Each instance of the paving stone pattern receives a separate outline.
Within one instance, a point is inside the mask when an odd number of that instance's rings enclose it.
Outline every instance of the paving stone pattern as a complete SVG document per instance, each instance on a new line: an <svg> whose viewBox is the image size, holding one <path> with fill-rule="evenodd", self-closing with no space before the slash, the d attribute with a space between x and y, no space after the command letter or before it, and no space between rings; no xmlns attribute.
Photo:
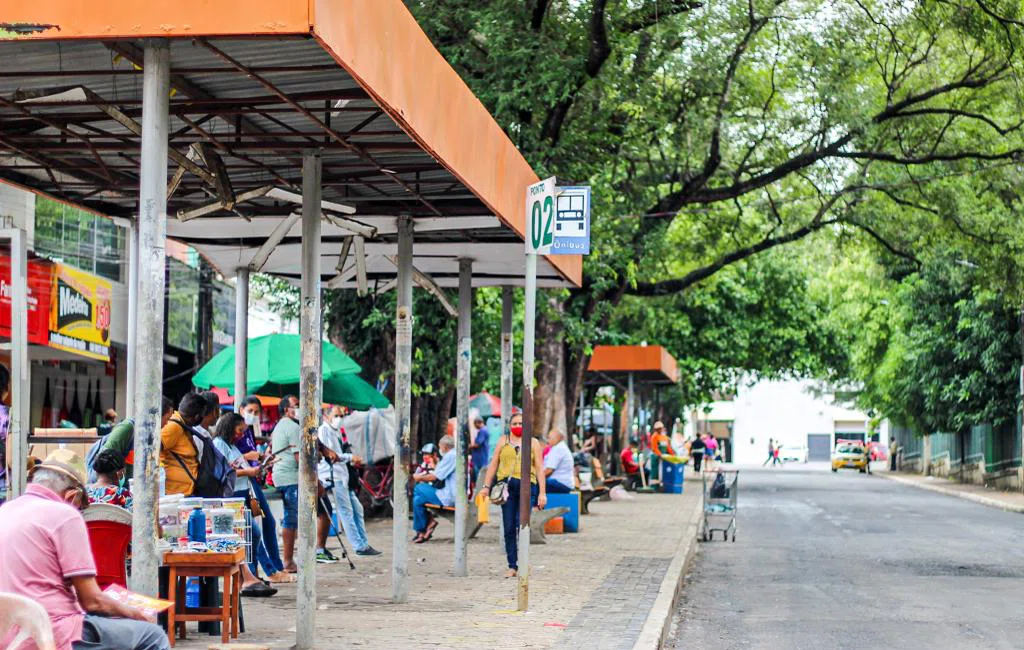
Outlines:
<svg viewBox="0 0 1024 650"><path fill-rule="evenodd" d="M628 556L619 560L599 587L568 626L562 648L569 650L630 650L639 636L641 629L656 598L662 581L672 559L635 556Z"/></svg>
<svg viewBox="0 0 1024 650"><path fill-rule="evenodd" d="M637 634L686 525L684 521L700 497L700 485L687 482L684 495L643 494L627 501L591 503L591 515L583 516L581 533L549 536L547 545L530 547L532 560L530 612L515 612L515 581L502 578L506 568L499 530L500 510L492 507L491 520L468 546L469 578L455 578L451 573L454 552L451 523L441 521L431 543L409 546L410 601L403 605L390 603L391 520L367 521L370 542L384 554L375 558L355 557L356 571L351 571L345 563L317 567L317 648L355 648L396 648L497 650L527 648L563 650L566 641L593 650L631 646L623 637ZM277 596L267 599L247 599L244 604L247 632L237 642L266 644L275 650L292 647L295 634L295 585L284 585ZM189 639L175 650L205 650L218 639L197 636L191 623ZM338 553L334 539L328 545Z"/></svg>

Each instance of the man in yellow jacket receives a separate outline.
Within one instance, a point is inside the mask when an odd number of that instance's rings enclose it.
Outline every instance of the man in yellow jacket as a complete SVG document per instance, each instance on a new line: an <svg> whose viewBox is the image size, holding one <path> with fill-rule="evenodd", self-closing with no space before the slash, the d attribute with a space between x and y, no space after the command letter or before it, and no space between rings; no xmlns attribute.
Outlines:
<svg viewBox="0 0 1024 650"><path fill-rule="evenodd" d="M191 495L194 488L194 480L198 473L198 451L190 433L185 427L193 427L201 421L207 408L207 401L200 394L188 393L182 399L178 408L161 431L160 463L164 467L166 475L166 493Z"/></svg>

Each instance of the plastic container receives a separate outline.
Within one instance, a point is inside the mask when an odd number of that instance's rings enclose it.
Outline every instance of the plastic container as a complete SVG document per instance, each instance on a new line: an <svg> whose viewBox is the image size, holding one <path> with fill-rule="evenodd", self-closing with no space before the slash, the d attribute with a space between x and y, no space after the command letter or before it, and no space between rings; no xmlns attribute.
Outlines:
<svg viewBox="0 0 1024 650"><path fill-rule="evenodd" d="M661 466L662 491L666 493L683 494L684 472L685 465L681 464L664 462Z"/></svg>
<svg viewBox="0 0 1024 650"><path fill-rule="evenodd" d="M223 499L223 507L232 509L236 520L244 519L243 511L246 506L246 499L243 497L238 497L236 498L227 498Z"/></svg>
<svg viewBox="0 0 1024 650"><path fill-rule="evenodd" d="M159 494L160 498L165 497L166 493L166 471L163 466L159 466L157 471L158 473L158 478Z"/></svg>
<svg viewBox="0 0 1024 650"><path fill-rule="evenodd" d="M195 577L191 577L187 579L186 588L186 608L198 608L200 605L200 590L199 579Z"/></svg>
<svg viewBox="0 0 1024 650"><path fill-rule="evenodd" d="M231 508L220 508L209 511L210 516L212 520L211 531L212 535L226 535L233 534L235 517L235 511Z"/></svg>
<svg viewBox="0 0 1024 650"><path fill-rule="evenodd" d="M187 533L190 542L206 542L206 516L201 507L196 506L192 511L188 519L187 526Z"/></svg>

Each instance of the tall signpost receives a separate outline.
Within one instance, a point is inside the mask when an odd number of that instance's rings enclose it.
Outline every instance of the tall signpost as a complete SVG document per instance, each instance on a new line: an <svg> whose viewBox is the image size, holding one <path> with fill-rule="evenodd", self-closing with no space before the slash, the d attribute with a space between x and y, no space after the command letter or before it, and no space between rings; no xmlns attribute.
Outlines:
<svg viewBox="0 0 1024 650"><path fill-rule="evenodd" d="M530 474L533 435L534 357L537 275L537 255L566 254L588 254L590 247L590 187L555 188L555 178L551 177L526 187L526 268L524 298L523 399L523 424L519 505L517 610L527 611L529 602L531 485Z"/></svg>

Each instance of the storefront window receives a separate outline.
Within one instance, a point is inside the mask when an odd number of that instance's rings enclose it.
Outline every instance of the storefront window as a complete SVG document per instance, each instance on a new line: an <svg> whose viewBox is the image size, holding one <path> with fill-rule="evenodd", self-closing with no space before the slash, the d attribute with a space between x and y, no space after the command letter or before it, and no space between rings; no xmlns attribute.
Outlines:
<svg viewBox="0 0 1024 650"><path fill-rule="evenodd" d="M114 281L123 282L122 269L126 267L124 230L108 219L45 197L37 197L35 204L35 236L34 249L37 254Z"/></svg>

